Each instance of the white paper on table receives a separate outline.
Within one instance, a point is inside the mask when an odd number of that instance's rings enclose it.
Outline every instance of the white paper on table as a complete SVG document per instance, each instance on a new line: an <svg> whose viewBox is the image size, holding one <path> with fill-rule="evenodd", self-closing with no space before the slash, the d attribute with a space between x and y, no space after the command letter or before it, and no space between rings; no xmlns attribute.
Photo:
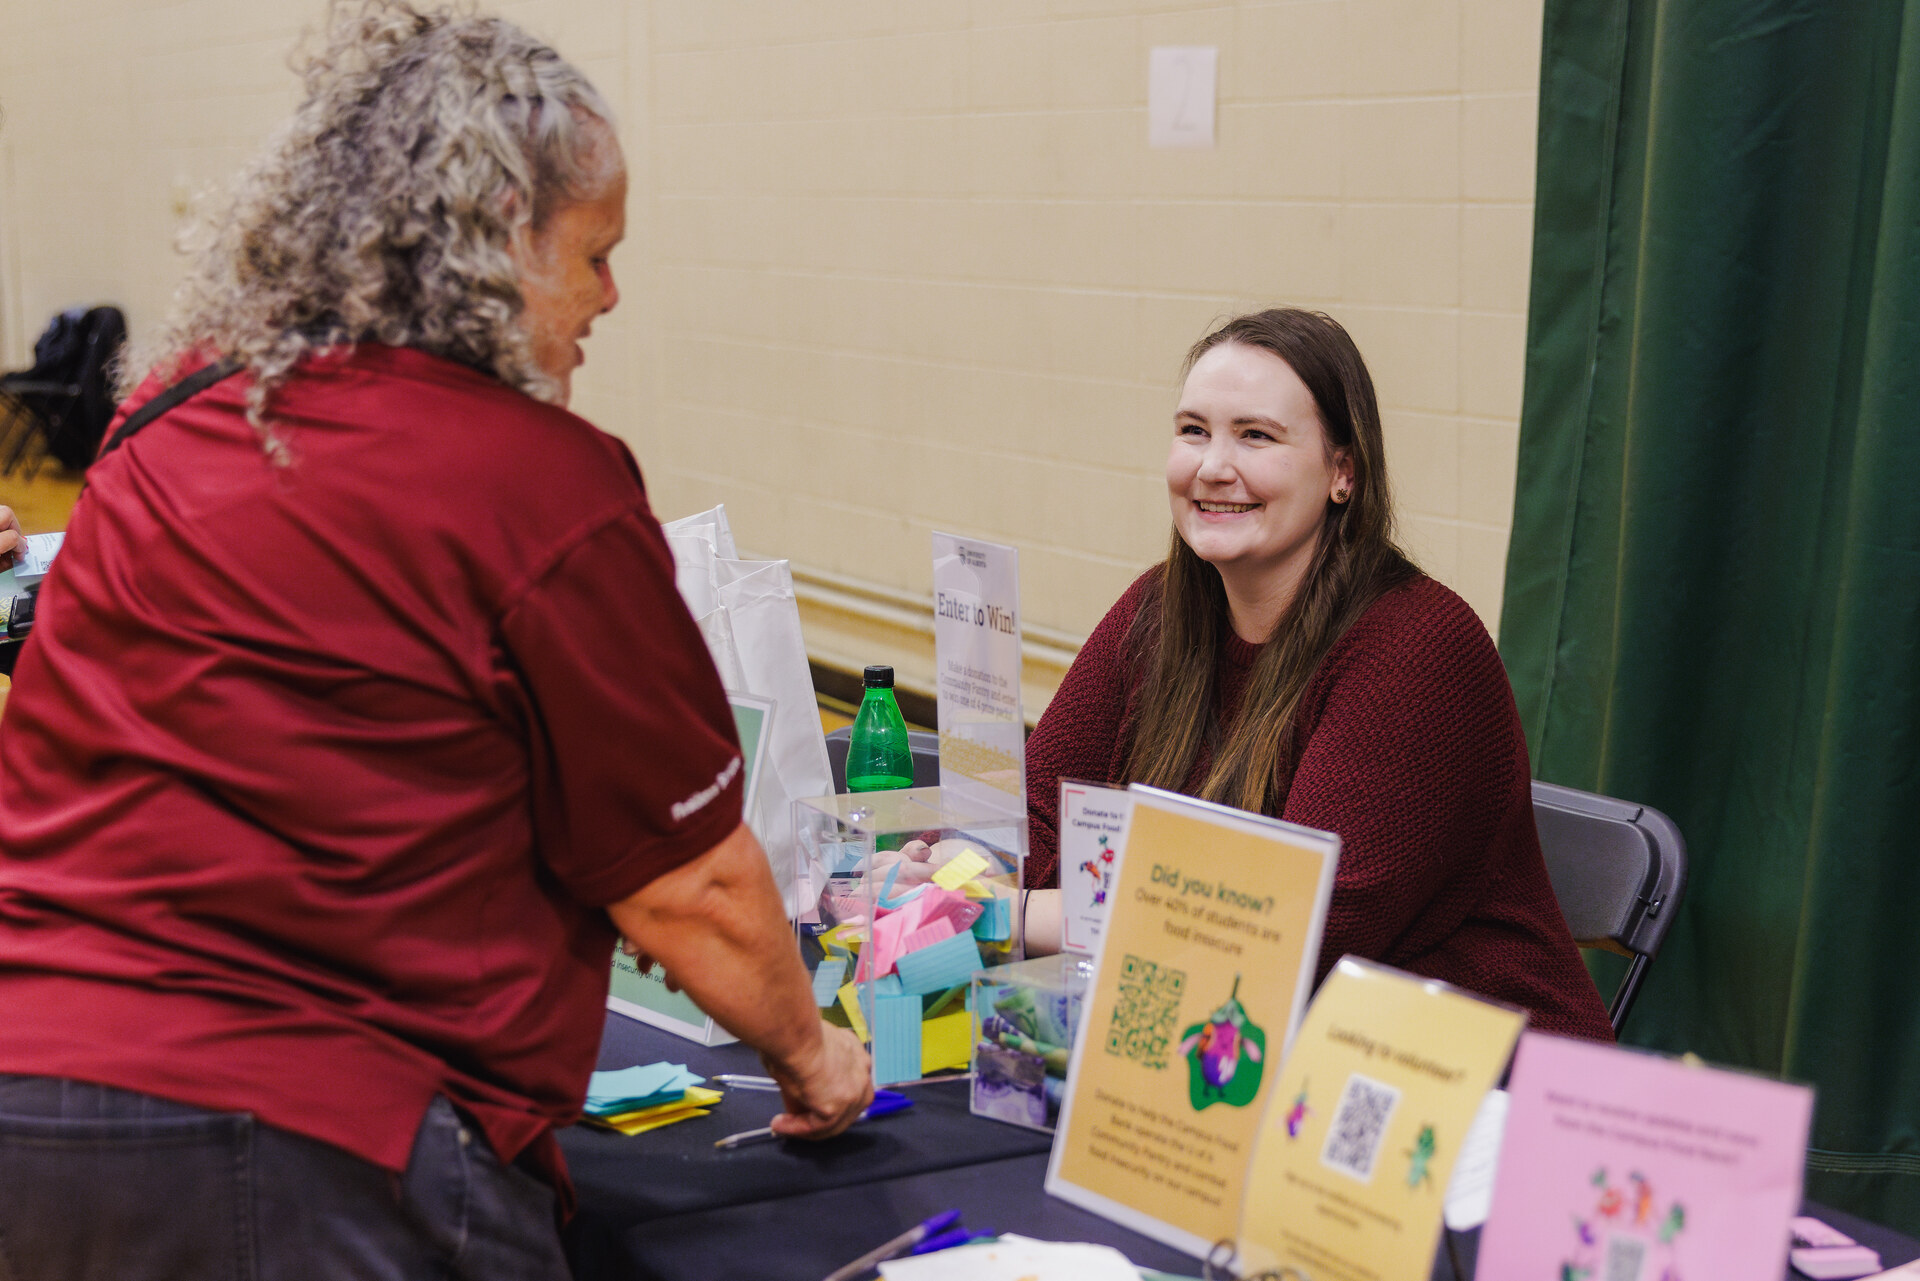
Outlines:
<svg viewBox="0 0 1920 1281"><path fill-rule="evenodd" d="M1509 1096L1504 1090L1492 1089L1484 1098L1462 1143L1444 1200L1443 1217L1447 1229L1462 1232L1481 1227L1489 1216L1500 1147L1508 1112Z"/></svg>
<svg viewBox="0 0 1920 1281"><path fill-rule="evenodd" d="M65 532L26 535L18 548L14 567L15 581L22 587L33 585L45 578L64 542Z"/></svg>
<svg viewBox="0 0 1920 1281"><path fill-rule="evenodd" d="M1009 1234L994 1242L958 1247L921 1256L887 1261L878 1265L883 1281L1139 1281L1139 1271L1119 1252L1110 1247L1092 1244L1043 1242Z"/></svg>

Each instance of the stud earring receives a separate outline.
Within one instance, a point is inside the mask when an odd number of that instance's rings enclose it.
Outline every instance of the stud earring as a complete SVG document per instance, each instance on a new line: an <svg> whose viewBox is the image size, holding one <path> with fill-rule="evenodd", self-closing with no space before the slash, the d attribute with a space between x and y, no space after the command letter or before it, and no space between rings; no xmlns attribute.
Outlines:
<svg viewBox="0 0 1920 1281"><path fill-rule="evenodd" d="M1342 504L1348 501L1351 492L1348 488L1343 488L1334 492L1331 499L1337 504Z"/></svg>

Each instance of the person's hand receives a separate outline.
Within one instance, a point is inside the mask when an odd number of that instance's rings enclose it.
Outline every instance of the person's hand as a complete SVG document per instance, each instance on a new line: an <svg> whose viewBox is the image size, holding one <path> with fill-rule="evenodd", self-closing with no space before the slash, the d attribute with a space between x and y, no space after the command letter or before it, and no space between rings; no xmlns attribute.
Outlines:
<svg viewBox="0 0 1920 1281"><path fill-rule="evenodd" d="M11 508L0 504L0 569L10 568L14 564L15 554L21 544L23 536L17 516Z"/></svg>
<svg viewBox="0 0 1920 1281"><path fill-rule="evenodd" d="M829 1138L842 1132L853 1124L873 1099L871 1060L857 1039L847 1029L821 1024L822 1038L818 1053L789 1073L773 1062L765 1062L770 1075L779 1084L786 1112L770 1121L772 1131L781 1137L814 1140Z"/></svg>
<svg viewBox="0 0 1920 1281"><path fill-rule="evenodd" d="M775 1134L820 1139L841 1132L857 1118L872 1098L870 1061L849 1032L824 1024L767 858L750 829L743 823L711 849L655 879L607 908L613 926L640 953L654 958L710 1017L757 1051L780 1088L786 1112L772 1124Z"/></svg>
<svg viewBox="0 0 1920 1281"><path fill-rule="evenodd" d="M938 866L931 861L932 849L924 841L914 840L905 843L898 851L877 851L873 857L873 875L883 885L891 875L894 894L906 891L929 882ZM892 871L897 864L898 872Z"/></svg>

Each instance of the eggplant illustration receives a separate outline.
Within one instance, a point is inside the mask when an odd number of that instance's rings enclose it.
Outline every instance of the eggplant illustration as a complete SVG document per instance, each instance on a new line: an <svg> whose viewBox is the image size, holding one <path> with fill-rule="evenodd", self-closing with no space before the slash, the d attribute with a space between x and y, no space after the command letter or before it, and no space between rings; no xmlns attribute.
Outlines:
<svg viewBox="0 0 1920 1281"><path fill-rule="evenodd" d="M1205 1021L1191 1026L1183 1034L1178 1050L1189 1062L1190 1101L1196 1112L1219 1101L1238 1107L1246 1106L1257 1094L1263 1074L1265 1054L1265 1031L1251 1021L1237 997L1240 978L1236 976L1231 994Z"/></svg>

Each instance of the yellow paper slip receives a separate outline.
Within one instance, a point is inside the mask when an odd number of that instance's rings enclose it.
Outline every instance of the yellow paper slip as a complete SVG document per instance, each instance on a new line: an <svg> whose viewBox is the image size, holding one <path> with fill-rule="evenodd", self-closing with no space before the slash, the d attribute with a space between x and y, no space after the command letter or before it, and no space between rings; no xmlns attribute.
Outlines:
<svg viewBox="0 0 1920 1281"><path fill-rule="evenodd" d="M723 1098L721 1091L691 1086L680 1099L650 1107L606 1117L587 1117L589 1122L630 1135L639 1133L694 1116L702 1116Z"/></svg>
<svg viewBox="0 0 1920 1281"><path fill-rule="evenodd" d="M710 1107L720 1102L723 1096L721 1091L698 1087L689 1087L681 1098L648 1107L602 1117L591 1117L587 1119L617 1127L621 1123L671 1112Z"/></svg>
<svg viewBox="0 0 1920 1281"><path fill-rule="evenodd" d="M838 953L850 956L857 952L864 939L863 929L842 924L834 927L820 936L820 941L828 954Z"/></svg>
<svg viewBox="0 0 1920 1281"><path fill-rule="evenodd" d="M1260 1127L1247 1177L1240 1245L1241 1266L1250 1271L1288 1267L1328 1276L1364 1275L1383 1281L1426 1281L1432 1264L1446 1191L1460 1148L1481 1103L1507 1061L1527 1016L1436 982L1349 957L1342 959L1319 991L1276 1083L1277 1089Z"/></svg>
<svg viewBox="0 0 1920 1281"><path fill-rule="evenodd" d="M977 852L969 849L948 862L935 872L932 878L934 884L943 889L951 891L974 879L988 867L988 861Z"/></svg>
<svg viewBox="0 0 1920 1281"><path fill-rule="evenodd" d="M945 1070L965 1069L970 1061L972 1034L972 1014L965 1009L954 1013L926 1020L921 1024L921 1067L923 1075Z"/></svg>
<svg viewBox="0 0 1920 1281"><path fill-rule="evenodd" d="M860 1007L857 982L850 982L838 989L838 1001L850 1021L851 1029L859 1040L863 1042L870 1040L863 1012Z"/></svg>
<svg viewBox="0 0 1920 1281"><path fill-rule="evenodd" d="M684 1108L660 1114L636 1114L609 1122L596 1122L629 1137L660 1128L681 1121L710 1115L710 1110L703 1108Z"/></svg>

